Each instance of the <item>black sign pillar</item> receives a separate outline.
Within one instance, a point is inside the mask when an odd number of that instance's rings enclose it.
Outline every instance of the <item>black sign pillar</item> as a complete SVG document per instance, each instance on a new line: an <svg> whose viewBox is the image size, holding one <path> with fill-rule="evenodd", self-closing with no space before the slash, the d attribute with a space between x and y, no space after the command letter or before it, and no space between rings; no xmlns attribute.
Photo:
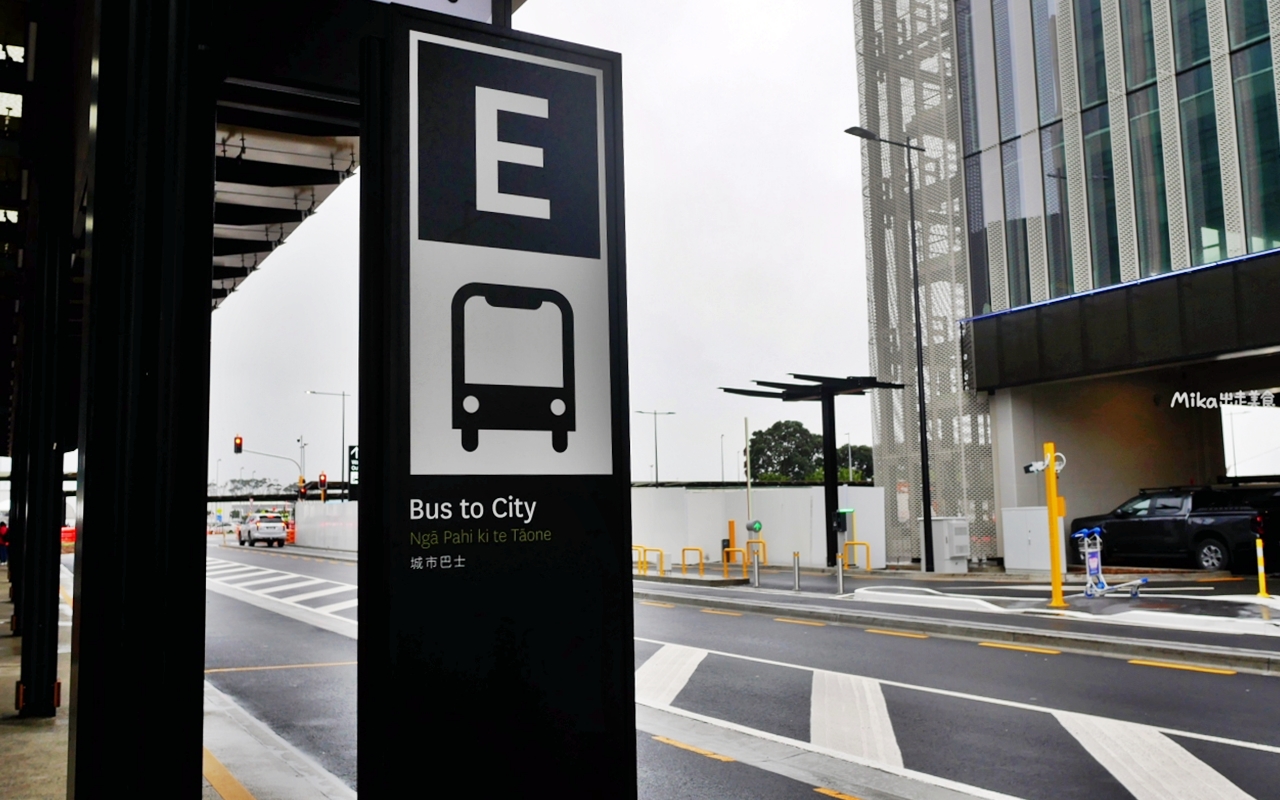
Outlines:
<svg viewBox="0 0 1280 800"><path fill-rule="evenodd" d="M403 785L404 769L430 779L483 762L485 793L521 792L541 785L564 797L635 797L634 668L629 556L630 513L619 55L393 6L385 38L365 44L361 276L361 436L365 473L361 481L360 789L377 797ZM387 725L380 708L392 708L397 724Z"/></svg>

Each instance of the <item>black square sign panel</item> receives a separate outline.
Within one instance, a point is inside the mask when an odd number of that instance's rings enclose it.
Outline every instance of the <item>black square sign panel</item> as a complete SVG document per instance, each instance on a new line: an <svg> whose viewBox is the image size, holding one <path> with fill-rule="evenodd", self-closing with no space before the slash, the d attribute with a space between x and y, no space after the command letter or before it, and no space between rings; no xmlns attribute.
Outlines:
<svg viewBox="0 0 1280 800"><path fill-rule="evenodd" d="M417 235L419 239L599 259L601 247L600 162L598 123L599 82L596 76L554 65L512 58L431 41L417 42L418 188Z"/></svg>

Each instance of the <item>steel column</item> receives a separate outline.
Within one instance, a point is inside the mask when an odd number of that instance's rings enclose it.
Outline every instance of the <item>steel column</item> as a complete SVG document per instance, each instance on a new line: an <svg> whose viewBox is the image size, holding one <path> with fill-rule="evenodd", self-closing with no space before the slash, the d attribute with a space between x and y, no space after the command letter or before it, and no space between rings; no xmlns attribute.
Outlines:
<svg viewBox="0 0 1280 800"><path fill-rule="evenodd" d="M70 3L59 0L31 4L31 19L43 35L40 51L33 53L28 85L23 143L27 173L28 270L24 275L25 310L23 376L17 425L25 429L23 507L20 561L22 578L17 599L17 627L22 633L21 672L15 704L23 717L53 717L60 702L57 649L58 645L60 532L65 516L62 488L62 452L76 447L61 417L70 414L63 361L76 356L64 352L65 316L72 254L73 168L73 106L66 86L72 81Z"/></svg>
<svg viewBox="0 0 1280 800"><path fill-rule="evenodd" d="M87 311L80 426L79 503L82 510L77 552L68 784L68 797L98 796L105 786L127 786L134 796L196 799L201 795L203 671L205 465L207 461L215 119L210 3L126 0L88 5L78 19L92 44L94 123L88 137L86 252ZM119 735L126 720L130 735Z"/></svg>
<svg viewBox="0 0 1280 800"><path fill-rule="evenodd" d="M836 395L831 389L823 389L821 397L822 427L823 435L824 486L826 545L827 567L835 567L839 548L836 516L838 507L838 489L837 484L838 472L834 400Z"/></svg>

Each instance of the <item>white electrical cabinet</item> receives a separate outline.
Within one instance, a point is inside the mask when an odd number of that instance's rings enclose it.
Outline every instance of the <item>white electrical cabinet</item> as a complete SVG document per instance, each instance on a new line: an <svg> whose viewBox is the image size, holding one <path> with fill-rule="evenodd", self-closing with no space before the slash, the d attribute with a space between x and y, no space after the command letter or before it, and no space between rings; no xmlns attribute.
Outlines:
<svg viewBox="0 0 1280 800"><path fill-rule="evenodd" d="M1002 519L1004 565L1007 572L1049 573L1051 569L1048 516L1048 509L1044 507L1014 507L1001 509ZM1062 562L1064 575L1066 570L1065 549L1065 536L1059 536L1060 551L1064 556ZM1066 524L1060 519L1060 527Z"/></svg>
<svg viewBox="0 0 1280 800"><path fill-rule="evenodd" d="M967 573L970 553L969 519L962 517L932 517L932 537L934 557L934 573ZM923 569L924 535L924 520L920 519L922 563Z"/></svg>

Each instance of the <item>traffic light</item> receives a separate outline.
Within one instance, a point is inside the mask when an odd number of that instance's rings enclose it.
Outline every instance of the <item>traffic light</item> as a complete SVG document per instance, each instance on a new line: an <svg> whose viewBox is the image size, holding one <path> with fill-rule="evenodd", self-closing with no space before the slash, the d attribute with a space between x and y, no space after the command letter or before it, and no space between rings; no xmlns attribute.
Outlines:
<svg viewBox="0 0 1280 800"><path fill-rule="evenodd" d="M234 437L234 454L241 454L243 445L243 438L238 435Z"/></svg>
<svg viewBox="0 0 1280 800"><path fill-rule="evenodd" d="M323 471L319 473L318 480L318 485L321 495L321 503L326 502L327 488L327 474Z"/></svg>
<svg viewBox="0 0 1280 800"><path fill-rule="evenodd" d="M758 520L754 520L746 523L745 527L748 533L755 534L759 534L763 528L762 523Z"/></svg>

